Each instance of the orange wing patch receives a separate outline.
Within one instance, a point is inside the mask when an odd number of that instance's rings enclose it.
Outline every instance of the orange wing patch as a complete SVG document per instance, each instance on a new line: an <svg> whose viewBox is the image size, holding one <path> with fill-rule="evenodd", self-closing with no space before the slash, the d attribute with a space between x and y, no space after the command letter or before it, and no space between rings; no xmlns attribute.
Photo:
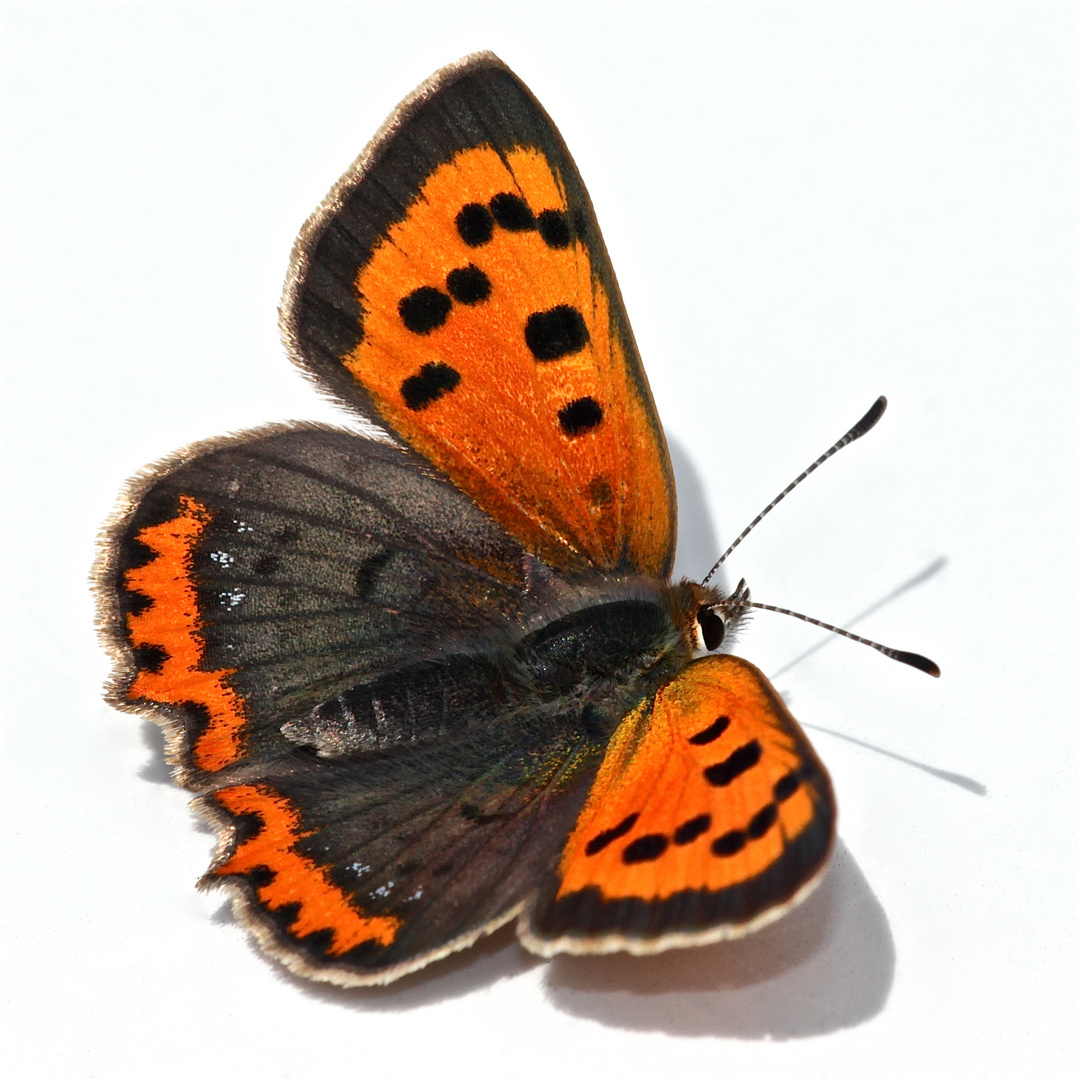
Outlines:
<svg viewBox="0 0 1080 1080"><path fill-rule="evenodd" d="M236 669L204 670L200 667L205 647L199 632L198 596L192 575L193 552L212 517L208 509L189 496L181 496L179 514L169 521L142 529L136 538L157 554L147 565L128 570L124 576L125 588L150 599L149 608L128 615L129 640L133 649L150 648L164 656L156 670L139 670L126 695L131 701L140 699L174 705L194 704L204 708L210 720L193 746L193 761L200 769L215 772L236 761L242 754L241 738L246 719L243 703L226 680Z"/></svg>
<svg viewBox="0 0 1080 1080"><path fill-rule="evenodd" d="M262 827L256 835L240 844L230 859L212 871L215 876L243 875L264 867L273 874L272 880L256 889L259 899L268 909L276 911L288 905L298 904L300 909L288 929L293 936L302 938L319 931L331 930L332 941L326 952L335 958L370 940L389 947L403 921L393 916L368 916L359 911L340 888L329 880L326 869L295 849L296 842L311 833L300 831L298 816L288 801L262 785L238 785L215 792L213 798L234 815L255 814L262 820Z"/></svg>
<svg viewBox="0 0 1080 1080"><path fill-rule="evenodd" d="M612 317L611 300L596 274L582 234L588 226L570 211L561 178L539 150L519 148L504 154L484 145L461 151L431 173L401 221L379 242L355 281L363 312L363 339L342 361L370 395L384 420L533 552L555 567L631 568L649 575L666 575L674 537L673 493L664 442L636 356L628 357Z"/></svg>
<svg viewBox="0 0 1080 1080"><path fill-rule="evenodd" d="M817 874L829 851L835 813L827 774L797 725L758 669L734 656L700 659L625 719L617 729L560 864L553 910L574 900L575 894L595 896L591 911L617 911L620 903L640 901L650 905L658 920L639 936L658 937L669 931L698 931L722 923L746 927L776 907L780 909ZM571 918L558 932L646 930L619 925L621 915L585 928Z"/></svg>

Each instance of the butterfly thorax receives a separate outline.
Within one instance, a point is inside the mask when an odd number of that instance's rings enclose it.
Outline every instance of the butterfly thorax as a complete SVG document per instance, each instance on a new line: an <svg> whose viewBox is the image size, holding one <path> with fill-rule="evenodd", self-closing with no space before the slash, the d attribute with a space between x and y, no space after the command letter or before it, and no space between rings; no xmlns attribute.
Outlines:
<svg viewBox="0 0 1080 1080"><path fill-rule="evenodd" d="M630 596L589 605L559 618L530 633L518 643L506 672L522 699L553 708L594 737L605 740L631 708L670 679L689 656L685 640L661 594Z"/></svg>

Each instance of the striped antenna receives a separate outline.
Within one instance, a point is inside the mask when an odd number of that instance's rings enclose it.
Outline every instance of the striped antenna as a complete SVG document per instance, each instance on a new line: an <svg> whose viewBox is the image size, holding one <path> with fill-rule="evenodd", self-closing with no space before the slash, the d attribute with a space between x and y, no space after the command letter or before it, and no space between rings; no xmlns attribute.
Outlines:
<svg viewBox="0 0 1080 1080"><path fill-rule="evenodd" d="M894 649L835 626L791 610L747 600L745 606L757 609L775 612L788 615L868 646L893 659L927 673L934 677L940 677L940 669L936 663L922 655Z"/></svg>
<svg viewBox="0 0 1080 1080"><path fill-rule="evenodd" d="M753 520L734 541L718 560L700 584L705 586L730 554L762 520L775 507L804 480L821 465L840 450L872 429L884 413L887 402L885 396L880 396L862 418L844 435L794 480L767 506Z"/></svg>

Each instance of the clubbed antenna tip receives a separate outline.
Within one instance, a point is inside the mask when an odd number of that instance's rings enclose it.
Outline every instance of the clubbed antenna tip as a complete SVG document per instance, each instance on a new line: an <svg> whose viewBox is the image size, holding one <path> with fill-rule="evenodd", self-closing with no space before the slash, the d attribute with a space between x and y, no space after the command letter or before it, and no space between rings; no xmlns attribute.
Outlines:
<svg viewBox="0 0 1080 1080"><path fill-rule="evenodd" d="M941 674L939 666L927 657L914 653L894 650L891 655L897 660L924 672L936 678Z"/></svg>
<svg viewBox="0 0 1080 1080"><path fill-rule="evenodd" d="M702 581L702 585L706 585L722 564L735 549L767 514L816 469L840 450L870 431L876 424L886 409L887 399L880 395L863 417L844 435L787 486L740 534L717 561Z"/></svg>

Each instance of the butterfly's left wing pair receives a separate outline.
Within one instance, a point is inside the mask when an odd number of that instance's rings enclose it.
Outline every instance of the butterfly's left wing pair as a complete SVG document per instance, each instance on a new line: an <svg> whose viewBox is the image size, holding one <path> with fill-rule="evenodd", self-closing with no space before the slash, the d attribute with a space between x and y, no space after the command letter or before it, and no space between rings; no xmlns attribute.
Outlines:
<svg viewBox="0 0 1080 1080"><path fill-rule="evenodd" d="M164 722L179 781L196 790L221 839L207 882L230 885L247 922L269 950L302 974L346 984L384 982L468 942L522 910L521 938L536 951L654 948L749 927L796 899L825 863L834 819L827 778L799 730L759 673L735 658L698 660L663 686L628 687L629 713L609 740L590 718L589 688L546 702L507 674L506 658L523 637L618 590L660 601L674 548L674 496L666 446L588 198L558 133L521 82L485 53L442 71L402 106L305 229L295 254L282 317L294 357L350 407L393 431L411 450L321 428L271 430L194 449L137 487L114 534L104 590L119 601L107 614L124 658L114 697Z"/></svg>
<svg viewBox="0 0 1080 1080"><path fill-rule="evenodd" d="M343 983L383 981L467 942L510 917L532 893L572 828L603 750L552 710L521 710L499 658L540 609L572 595L469 499L407 450L326 428L259 431L202 448L134 494L108 575L120 603L111 618L124 663L114 691L117 703L150 711L166 728L170 758L221 836L219 853L204 882L232 885L246 920L267 948L302 973Z"/></svg>

